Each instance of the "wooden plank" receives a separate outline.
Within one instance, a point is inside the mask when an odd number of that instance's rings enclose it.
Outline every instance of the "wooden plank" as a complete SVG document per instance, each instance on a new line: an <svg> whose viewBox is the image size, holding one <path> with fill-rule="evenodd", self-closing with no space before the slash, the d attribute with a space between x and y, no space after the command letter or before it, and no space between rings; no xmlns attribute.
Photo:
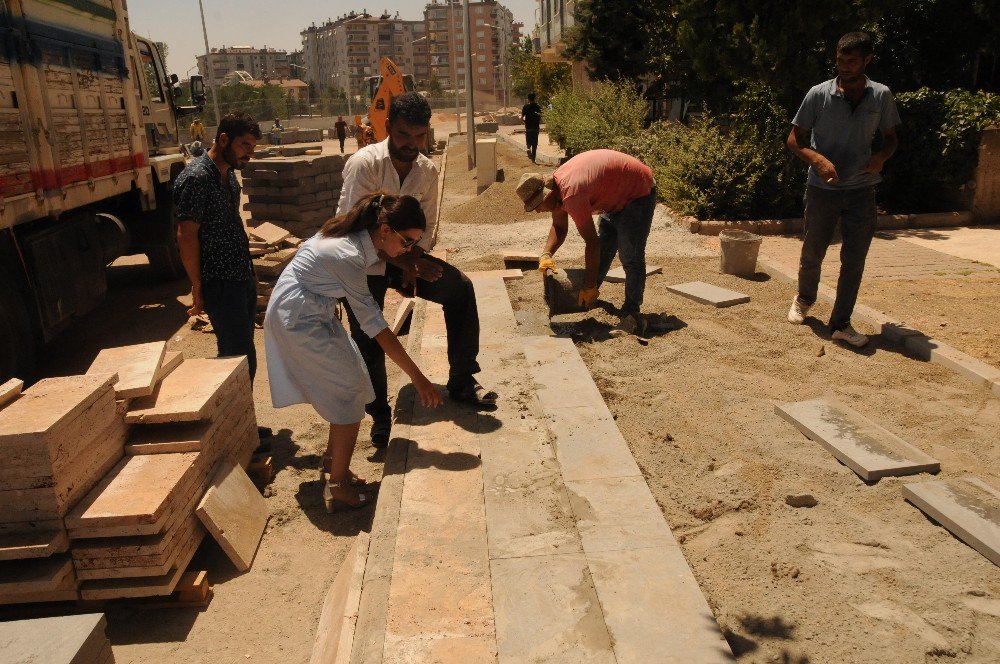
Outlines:
<svg viewBox="0 0 1000 664"><path fill-rule="evenodd" d="M269 517L269 512L264 498L242 468L230 461L222 463L204 496L196 509L197 516L240 572L249 571Z"/></svg>
<svg viewBox="0 0 1000 664"><path fill-rule="evenodd" d="M119 379L115 386L116 395L120 399L130 399L152 394L156 380L166 349L166 341L158 341L134 345L101 349L86 373L90 374L99 374L118 373Z"/></svg>
<svg viewBox="0 0 1000 664"><path fill-rule="evenodd" d="M624 283L626 280L625 272L623 267L619 266L609 271L604 280L609 283ZM662 267L658 266L646 266L646 277L650 276L654 274L660 274L662 271Z"/></svg>
<svg viewBox="0 0 1000 664"><path fill-rule="evenodd" d="M906 484L902 489L904 498L996 565L1000 566L1000 492L977 477L968 477L959 479Z"/></svg>
<svg viewBox="0 0 1000 664"><path fill-rule="evenodd" d="M11 446L21 446L26 442L38 440L62 425L70 422L103 394L106 389L117 381L117 374L104 375L72 376L42 379L22 393L21 397L0 412L0 448Z"/></svg>
<svg viewBox="0 0 1000 664"><path fill-rule="evenodd" d="M153 423L194 421L206 419L225 396L227 389L244 373L248 374L248 365L245 356L231 358L186 360L160 383L154 394L134 400L126 417L126 423Z"/></svg>
<svg viewBox="0 0 1000 664"><path fill-rule="evenodd" d="M393 323L390 328L394 335L399 335L405 324L411 315L415 305L415 298L404 297L397 308Z"/></svg>
<svg viewBox="0 0 1000 664"><path fill-rule="evenodd" d="M12 378L0 386L0 411L18 398L22 392L24 383L19 378Z"/></svg>
<svg viewBox="0 0 1000 664"><path fill-rule="evenodd" d="M283 228L269 222L265 222L255 227L248 230L251 236L269 245L276 245L292 234Z"/></svg>
<svg viewBox="0 0 1000 664"><path fill-rule="evenodd" d="M29 531L0 533L0 561L4 561L35 558L45 558L57 553L65 552L69 546L69 541L65 529L33 529Z"/></svg>
<svg viewBox="0 0 1000 664"><path fill-rule="evenodd" d="M838 459L866 481L874 481L887 476L898 476L929 472L934 473L940 471L940 463L894 434L845 405L825 399L814 399L805 401L775 405L775 412L798 428L807 437L819 443Z"/></svg>

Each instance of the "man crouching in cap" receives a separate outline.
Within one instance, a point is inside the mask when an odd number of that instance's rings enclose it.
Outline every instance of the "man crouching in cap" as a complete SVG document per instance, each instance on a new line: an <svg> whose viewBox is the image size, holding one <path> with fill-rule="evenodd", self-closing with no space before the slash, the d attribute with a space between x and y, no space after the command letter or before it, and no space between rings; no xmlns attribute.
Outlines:
<svg viewBox="0 0 1000 664"><path fill-rule="evenodd" d="M577 302L588 309L598 299L600 286L609 271L613 259L618 253L626 275L624 304L620 310L622 330L640 333L646 325L640 314L646 279L645 248L650 231L657 197L652 169L638 159L613 150L599 149L584 152L574 156L548 176L532 173L523 174L516 190L527 211L551 212L552 224L537 268L544 274L547 269L556 272L553 256L565 240L569 217L573 220L586 245L584 281ZM595 228L593 213L599 213L599 227Z"/></svg>

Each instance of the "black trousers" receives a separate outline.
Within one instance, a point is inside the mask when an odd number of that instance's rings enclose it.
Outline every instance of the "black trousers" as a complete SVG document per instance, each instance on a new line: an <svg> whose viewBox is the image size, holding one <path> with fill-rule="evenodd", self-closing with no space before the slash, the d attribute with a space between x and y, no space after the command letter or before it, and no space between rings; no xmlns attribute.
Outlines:
<svg viewBox="0 0 1000 664"><path fill-rule="evenodd" d="M344 153L346 136L338 136L339 143L340 147L340 153Z"/></svg>
<svg viewBox="0 0 1000 664"><path fill-rule="evenodd" d="M530 158L534 161L536 157L538 143L539 131L538 129L526 129L525 133L527 150Z"/></svg>
<svg viewBox="0 0 1000 664"><path fill-rule="evenodd" d="M250 377L253 381L256 372L257 358L254 343L254 334L257 305L257 294L254 279L240 281L213 280L204 282L202 288L204 307L216 335L218 352L219 357L244 355L248 358Z"/></svg>
<svg viewBox="0 0 1000 664"><path fill-rule="evenodd" d="M417 279L417 297L443 305L448 344L449 376L447 387L450 391L460 390L469 384L480 370L477 358L479 350L479 327L478 312L473 284L465 274L450 264L425 254L425 258L439 264L443 271L442 276L434 282ZM365 361L375 393L375 400L366 405L366 411L377 422L388 422L392 416L387 396L388 390L384 350L361 330L350 306L346 304L351 333ZM403 271L388 263L385 276L368 276L368 285L371 293L380 307L384 307L385 294L390 286L408 296L413 297L413 287L402 288Z"/></svg>

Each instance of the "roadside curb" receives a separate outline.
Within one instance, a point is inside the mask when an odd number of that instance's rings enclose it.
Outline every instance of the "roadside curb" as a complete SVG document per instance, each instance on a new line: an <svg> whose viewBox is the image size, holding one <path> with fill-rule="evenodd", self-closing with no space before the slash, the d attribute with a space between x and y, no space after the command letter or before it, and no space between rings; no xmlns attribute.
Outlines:
<svg viewBox="0 0 1000 664"><path fill-rule="evenodd" d="M683 216L668 207L674 225L696 234L715 236L726 230L739 230L752 232L761 235L790 235L802 233L804 226L804 218L735 221L697 220L689 216ZM958 212L885 215L878 215L877 228L881 230L895 230L937 228L946 228L976 225L971 211Z"/></svg>
<svg viewBox="0 0 1000 664"><path fill-rule="evenodd" d="M853 315L879 330L879 335L903 347L915 358L944 367L980 386L990 389L995 396L1000 397L1000 369L984 362L899 321L895 321L882 312L861 304L855 307ZM764 255L760 255L757 262L766 273L786 283L797 284L797 274L778 262ZM836 296L836 290L820 283L817 295L832 305Z"/></svg>

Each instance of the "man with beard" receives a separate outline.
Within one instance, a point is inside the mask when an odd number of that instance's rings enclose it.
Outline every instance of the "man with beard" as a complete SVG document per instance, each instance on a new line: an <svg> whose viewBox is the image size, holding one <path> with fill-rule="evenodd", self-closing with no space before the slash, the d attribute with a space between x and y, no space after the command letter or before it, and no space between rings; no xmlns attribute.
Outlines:
<svg viewBox="0 0 1000 664"><path fill-rule="evenodd" d="M446 323L450 371L447 386L451 398L481 409L495 409L497 394L482 387L474 377L480 370L477 360L479 348L479 322L474 289L468 277L452 265L431 256L424 251L432 240L429 234L409 252L392 259L385 256L369 270L368 287L379 306L383 307L387 288L392 287L409 296L417 296L442 305ZM338 214L344 214L366 195L377 191L412 196L420 202L429 226L437 222L437 192L438 172L432 161L419 151L426 144L432 110L426 100L417 92L409 92L392 99L386 124L387 140L360 149L344 165L342 191L338 207ZM365 360L375 392L375 400L366 406L366 412L374 418L370 439L376 448L383 448L388 444L391 427L391 410L388 403L385 357L381 347L362 332L356 318L348 307L351 333Z"/></svg>
<svg viewBox="0 0 1000 664"><path fill-rule="evenodd" d="M840 252L841 266L834 306L829 322L832 339L862 348L869 338L853 329L850 319L857 299L867 254L876 228L877 219L875 192L884 164L898 148L897 127L901 120L889 88L866 77L865 70L873 56L872 39L866 32L851 32L839 39L836 55L837 77L810 89L792 121L793 126L787 140L788 147L809 166L805 203L805 233L799 267L798 293L794 298L787 317L790 322L801 325L816 299L822 263L838 223L841 227L842 243ZM873 141L880 145L873 153Z"/></svg>
<svg viewBox="0 0 1000 664"><path fill-rule="evenodd" d="M249 250L249 241L239 212L240 190L235 171L246 166L252 156L261 132L257 122L246 113L231 113L221 119L215 142L207 153L191 161L177 178L174 189L174 199L178 224L178 244L182 261L191 283L193 304L188 313L193 316L206 312L216 335L219 356L247 356L252 381L257 364L253 337L257 298L256 280ZM265 429L262 435L271 435Z"/></svg>

